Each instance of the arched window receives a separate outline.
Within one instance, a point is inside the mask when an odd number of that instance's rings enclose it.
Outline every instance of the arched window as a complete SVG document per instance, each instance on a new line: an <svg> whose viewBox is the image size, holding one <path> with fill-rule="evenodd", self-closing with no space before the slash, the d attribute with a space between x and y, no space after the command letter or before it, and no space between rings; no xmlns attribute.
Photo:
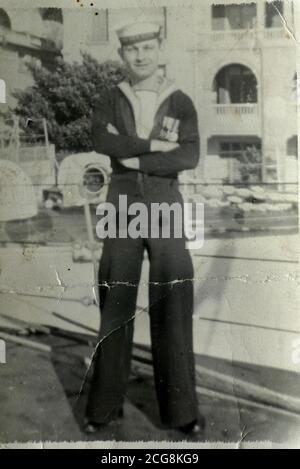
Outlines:
<svg viewBox="0 0 300 469"><path fill-rule="evenodd" d="M246 66L239 64L231 64L222 68L215 77L213 86L217 96L217 103L220 104L257 103L257 81L253 72Z"/></svg>
<svg viewBox="0 0 300 469"><path fill-rule="evenodd" d="M0 9L0 29L1 27L4 28L11 29L11 23L9 17L5 11L6 10Z"/></svg>

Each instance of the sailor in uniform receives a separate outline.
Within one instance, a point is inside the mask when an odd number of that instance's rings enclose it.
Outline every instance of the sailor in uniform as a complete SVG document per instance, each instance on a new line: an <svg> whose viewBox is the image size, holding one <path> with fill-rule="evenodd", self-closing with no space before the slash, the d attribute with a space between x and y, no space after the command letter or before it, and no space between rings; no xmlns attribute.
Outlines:
<svg viewBox="0 0 300 469"><path fill-rule="evenodd" d="M193 349L193 267L189 251L186 249L184 236L178 238L171 234L170 238L105 238L99 272L99 290L101 319L100 336L93 362L93 372L86 413L86 432L93 432L121 415L130 371L137 293L145 249L148 254L150 264L149 293L149 315L155 384L162 424L194 435L202 431L205 421L198 411L195 383L195 365ZM112 174L107 200L117 207L119 195L126 194L129 203L142 202L149 208L153 203L184 204L178 188L178 172L195 168L199 159L199 141L197 115L191 99L172 82L159 74L159 61L161 49L161 29L159 25L150 23L133 23L117 31L121 45L119 53L128 71L128 78L112 89L104 93L96 104L92 120L92 138L94 150L111 158Z"/></svg>

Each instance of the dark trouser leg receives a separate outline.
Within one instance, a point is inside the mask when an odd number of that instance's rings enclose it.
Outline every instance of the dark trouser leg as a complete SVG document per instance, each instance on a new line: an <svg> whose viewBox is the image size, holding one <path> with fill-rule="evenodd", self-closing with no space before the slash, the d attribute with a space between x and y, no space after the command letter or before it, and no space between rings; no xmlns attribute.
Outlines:
<svg viewBox="0 0 300 469"><path fill-rule="evenodd" d="M99 282L101 318L100 337L94 360L94 367L87 409L87 418L96 423L106 423L114 417L124 400L130 369L134 321L138 286L140 278L143 255L143 240L123 239L106 239L100 264Z"/></svg>
<svg viewBox="0 0 300 469"><path fill-rule="evenodd" d="M193 308L193 268L189 251L185 249L183 240L177 239L152 240L150 252L151 259L150 276L150 312L152 347L154 367L155 382L162 422L171 427L178 427L189 423L197 418L197 400L195 388L195 365L193 349L193 326L192 322Z"/></svg>

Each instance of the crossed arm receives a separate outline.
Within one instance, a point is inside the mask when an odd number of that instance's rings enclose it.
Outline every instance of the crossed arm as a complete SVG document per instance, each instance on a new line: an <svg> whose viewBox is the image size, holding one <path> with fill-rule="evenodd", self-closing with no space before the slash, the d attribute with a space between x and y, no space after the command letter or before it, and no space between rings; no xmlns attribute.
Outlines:
<svg viewBox="0 0 300 469"><path fill-rule="evenodd" d="M199 158L199 140L197 118L197 114L190 100L187 106L180 111L182 115L180 121L178 143L153 139L144 139L134 136L130 136L120 135L113 123L112 107L103 105L94 112L92 123L92 141L94 150L100 153L106 154L112 158L117 158L120 164L132 169L138 170L145 173L161 176L173 174L184 170L196 168Z"/></svg>
<svg viewBox="0 0 300 469"><path fill-rule="evenodd" d="M171 151L179 147L180 144L167 141L152 139L150 142L149 153L161 152L164 153ZM139 157L135 156L134 157L124 158L119 158L119 163L126 167L131 169L140 170L140 161ZM107 126L107 130L109 134L115 135L119 135L118 131L110 122Z"/></svg>

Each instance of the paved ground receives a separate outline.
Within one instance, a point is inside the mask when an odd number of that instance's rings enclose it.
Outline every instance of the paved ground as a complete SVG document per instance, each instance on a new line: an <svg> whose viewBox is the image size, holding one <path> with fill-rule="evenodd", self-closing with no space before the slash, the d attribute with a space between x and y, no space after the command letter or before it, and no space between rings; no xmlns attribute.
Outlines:
<svg viewBox="0 0 300 469"><path fill-rule="evenodd" d="M70 341L51 339L54 350L51 355L40 353L26 348L10 345L8 349L8 363L0 367L1 387L1 402L0 443L33 441L42 443L46 441L104 441L108 440L127 441L180 441L185 440L179 432L163 428L159 420L158 410L152 377L151 379L132 374L125 404L125 418L114 422L92 437L87 437L82 430L87 387L82 397L78 400L78 394L85 371L82 358L88 351L84 348L72 347ZM221 399L198 395L200 409L207 421L207 428L202 437L197 440L187 440L196 443L205 441L234 442L238 448L243 442L268 441L274 444L283 443L293 446L300 445L300 418L292 415L282 415L272 410L254 409L237 402L228 402ZM269 386L284 379L292 379L289 375L283 376L279 374L265 375L261 369L264 383ZM203 365L223 368L232 365L224 362L209 362L203 357L198 356L197 361ZM244 376L256 373L255 367L246 368L241 365L235 365Z"/></svg>
<svg viewBox="0 0 300 469"><path fill-rule="evenodd" d="M195 298L194 335L196 352L204 355L299 372L300 365L292 360L295 343L300 337L299 296L299 244L297 235L206 240L203 249L193 252L195 275ZM98 329L99 325L99 313L97 306L85 306L85 297L93 299L93 269L91 263L80 263L72 261L72 250L69 245L47 247L32 245L23 248L14 245L1 249L1 311L9 316L79 330L53 315L53 311L68 319ZM135 333L135 341L150 344L148 313L148 263L146 258L139 291ZM1 318L0 324L5 325L8 321Z"/></svg>
<svg viewBox="0 0 300 469"><path fill-rule="evenodd" d="M299 241L296 235L282 236L269 236L206 240L203 250L193 253L195 273L195 298L194 337L198 363L211 369L224 372L231 378L233 387L237 375L248 382L265 386L282 393L288 393L299 397L299 363L292 361L293 344L300 338L299 299ZM22 347L9 345L6 365L0 365L1 401L0 441L84 440L82 429L85 395L76 403L85 370L81 357L92 352L72 346L68 343L53 343L55 351L51 356ZM78 263L72 261L72 251L69 245L45 247L33 244L25 247L10 245L0 251L1 314L6 314L0 321L1 327L13 327L12 318L53 325L70 330L84 332L81 328L64 320L70 320L97 330L99 323L99 314L96 305L86 306L85 297L93 298L93 271L91 263ZM211 441L234 441L269 440L293 444L299 440L299 419L291 415L283 415L275 411L250 408L243 404L200 394L199 405L209 424L203 439ZM182 437L175 432L164 429L160 426L152 378L132 375L125 408L126 420L116 422L95 438L103 440L177 440ZM135 341L146 344L150 343L147 307L147 282L148 264L146 259L139 291L135 333Z"/></svg>

